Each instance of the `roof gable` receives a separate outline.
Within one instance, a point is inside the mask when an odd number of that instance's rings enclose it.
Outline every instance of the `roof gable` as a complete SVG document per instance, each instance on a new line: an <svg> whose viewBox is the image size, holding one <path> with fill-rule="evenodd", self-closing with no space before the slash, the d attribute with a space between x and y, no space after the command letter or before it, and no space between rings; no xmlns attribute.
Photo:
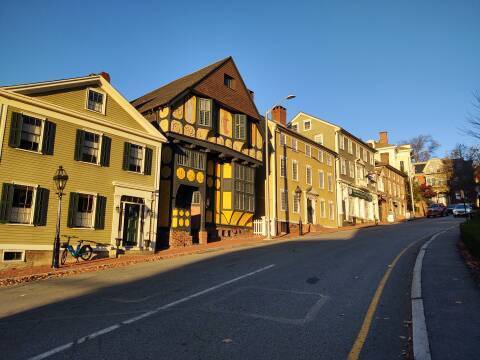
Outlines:
<svg viewBox="0 0 480 360"><path fill-rule="evenodd" d="M260 116L251 96L232 58L228 57L183 77L173 81L131 102L141 113L157 107L163 106L173 101L180 95L189 90L199 94L213 99L228 107L248 115L260 121ZM236 89L231 89L224 85L224 73L235 79L236 85Z"/></svg>
<svg viewBox="0 0 480 360"><path fill-rule="evenodd" d="M66 94L75 95L79 88L94 87L99 88L107 94L115 103L118 114L123 114L137 123L132 126L138 130L143 131L158 138L159 141L166 142L166 138L154 127L107 81L102 76L96 75L85 77L36 83L3 87L3 89L24 95L39 98L43 100L65 108L78 113L82 113L79 109L70 107L58 99L52 100L56 94L62 93ZM107 96L107 110L109 105L109 100ZM128 122L119 125L128 126ZM90 116L96 117L93 112Z"/></svg>

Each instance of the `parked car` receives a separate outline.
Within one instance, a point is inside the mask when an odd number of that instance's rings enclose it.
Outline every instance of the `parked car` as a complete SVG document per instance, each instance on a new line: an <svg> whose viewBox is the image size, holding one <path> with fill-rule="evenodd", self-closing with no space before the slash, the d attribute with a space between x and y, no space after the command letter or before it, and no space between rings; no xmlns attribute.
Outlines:
<svg viewBox="0 0 480 360"><path fill-rule="evenodd" d="M432 217L443 216L447 215L447 208L442 204L431 204L427 209L427 216L428 218Z"/></svg>
<svg viewBox="0 0 480 360"><path fill-rule="evenodd" d="M451 204L447 206L447 215L453 214L453 210L456 206L458 204Z"/></svg>
<svg viewBox="0 0 480 360"><path fill-rule="evenodd" d="M474 212L474 208L469 204L457 204L453 210L453 213L454 217L463 216L469 216L473 214Z"/></svg>

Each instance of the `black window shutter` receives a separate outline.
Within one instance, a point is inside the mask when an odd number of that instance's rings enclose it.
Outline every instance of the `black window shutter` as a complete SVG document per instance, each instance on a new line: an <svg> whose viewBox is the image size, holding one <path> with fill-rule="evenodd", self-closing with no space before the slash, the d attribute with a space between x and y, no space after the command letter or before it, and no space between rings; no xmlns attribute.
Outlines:
<svg viewBox="0 0 480 360"><path fill-rule="evenodd" d="M12 205L13 199L14 185L12 184L7 183L3 183L0 204L0 222L4 223L5 222L9 221L10 212Z"/></svg>
<svg viewBox="0 0 480 360"><path fill-rule="evenodd" d="M147 175L151 175L152 167L153 150L152 149L147 147L146 149L145 147L145 155L144 174Z"/></svg>
<svg viewBox="0 0 480 360"><path fill-rule="evenodd" d="M78 202L79 194L77 193L71 192L70 195L68 214L67 226L70 228L74 227L74 222L75 216L78 206Z"/></svg>
<svg viewBox="0 0 480 360"><path fill-rule="evenodd" d="M129 170L129 169L130 149L131 145L130 143L126 142L124 144L124 151L123 166L123 170Z"/></svg>
<svg viewBox="0 0 480 360"><path fill-rule="evenodd" d="M37 188L35 205L34 216L34 226L46 226L49 197L50 190L43 188Z"/></svg>
<svg viewBox="0 0 480 360"><path fill-rule="evenodd" d="M9 141L9 146L16 148L20 146L21 139L22 125L23 121L22 118L22 114L15 112L12 113L10 132Z"/></svg>
<svg viewBox="0 0 480 360"><path fill-rule="evenodd" d="M100 165L106 167L108 167L110 164L111 141L111 140L112 139L106 136L102 136L102 143L101 156Z"/></svg>
<svg viewBox="0 0 480 360"><path fill-rule="evenodd" d="M76 138L75 151L74 158L76 161L80 161L82 160L83 150L83 146L85 137L85 133L83 130L77 129Z"/></svg>
<svg viewBox="0 0 480 360"><path fill-rule="evenodd" d="M105 221L106 199L107 201L106 197L102 196L97 196L96 204L95 221L95 229L104 229Z"/></svg>
<svg viewBox="0 0 480 360"><path fill-rule="evenodd" d="M46 120L44 126L43 142L42 149L42 153L46 155L53 155L54 151L54 147L56 130L56 124L52 122Z"/></svg>

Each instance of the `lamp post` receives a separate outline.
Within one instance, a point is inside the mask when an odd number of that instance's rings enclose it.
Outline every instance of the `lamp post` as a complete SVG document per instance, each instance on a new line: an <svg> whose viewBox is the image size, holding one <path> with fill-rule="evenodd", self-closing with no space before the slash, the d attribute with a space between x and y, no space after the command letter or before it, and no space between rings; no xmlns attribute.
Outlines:
<svg viewBox="0 0 480 360"><path fill-rule="evenodd" d="M60 233L61 211L61 200L63 195L64 195L63 191L65 188L68 180L68 176L66 172L60 165L53 177L54 184L57 191L56 193L58 197L58 204L57 217L56 232L53 249L52 262L52 268L59 268L60 246Z"/></svg>
<svg viewBox="0 0 480 360"><path fill-rule="evenodd" d="M275 107L278 106L285 101L292 99L296 97L295 95L288 95L279 102L268 109L265 113L265 150L266 168L266 172L265 181L266 179L265 190L266 196L265 203L266 225L266 240L271 240L271 236L270 229L271 231L270 218L270 201L269 178L269 135L268 120L269 122L268 116Z"/></svg>

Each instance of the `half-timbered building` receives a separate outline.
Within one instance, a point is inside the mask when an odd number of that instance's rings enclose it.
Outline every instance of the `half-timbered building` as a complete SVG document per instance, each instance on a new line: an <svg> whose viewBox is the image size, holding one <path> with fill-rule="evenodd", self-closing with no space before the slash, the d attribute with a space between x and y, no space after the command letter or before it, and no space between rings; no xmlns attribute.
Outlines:
<svg viewBox="0 0 480 360"><path fill-rule="evenodd" d="M160 247L186 246L197 242L201 243L249 231L252 227L255 204L255 170L262 162L263 137L259 126L260 116L253 100L253 94L246 86L232 58L228 57L157 89L133 101L133 105L160 131L168 137L170 143L163 148L161 163L160 205L158 211L158 243Z"/></svg>

